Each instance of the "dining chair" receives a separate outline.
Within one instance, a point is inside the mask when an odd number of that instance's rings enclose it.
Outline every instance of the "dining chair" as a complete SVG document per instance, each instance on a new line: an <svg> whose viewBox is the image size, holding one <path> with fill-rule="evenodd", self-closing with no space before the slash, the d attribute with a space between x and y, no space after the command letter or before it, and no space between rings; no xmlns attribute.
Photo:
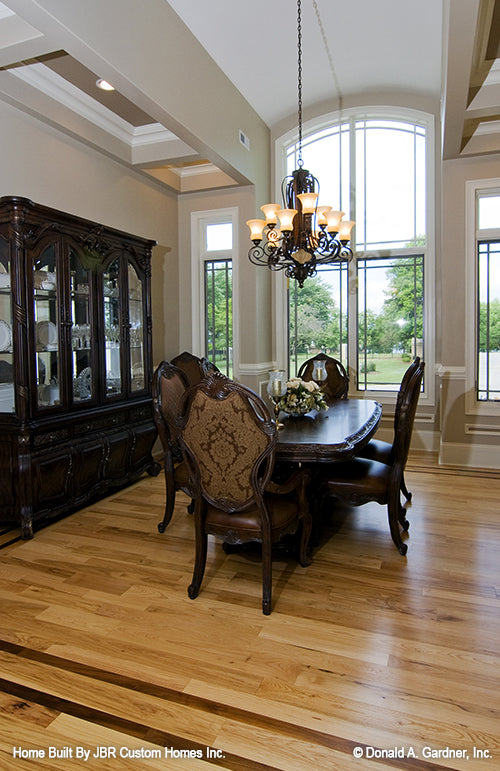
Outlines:
<svg viewBox="0 0 500 771"><path fill-rule="evenodd" d="M172 517L175 501L176 491L181 490L192 498L187 465L183 460L179 440L179 430L177 423L180 413L182 398L188 386L188 382L184 372L166 361L162 361L153 374L152 385L153 413L164 455L164 466L166 493L166 498L164 518L157 526L160 533L164 532ZM192 512L194 504L192 502L188 508Z"/></svg>
<svg viewBox="0 0 500 771"><path fill-rule="evenodd" d="M170 360L172 364L183 371L187 379L188 386L197 385L203 379L210 374L219 372L219 369L205 357L198 357L189 352L185 351Z"/></svg>
<svg viewBox="0 0 500 771"><path fill-rule="evenodd" d="M353 506L360 506L372 501L387 505L390 531L393 541L402 556L407 553L407 544L402 541L400 530L407 531L410 525L406 517L406 510L401 504L401 483L407 459L425 364L421 360L414 369L401 400L401 405L393 445L391 463L387 464L366 458L356 457L346 463L330 464L318 477L319 487L317 500L319 513L326 497L332 497Z"/></svg>
<svg viewBox="0 0 500 771"><path fill-rule="evenodd" d="M345 369L340 361L323 353L319 353L303 363L298 372L298 377L305 381L309 381L313 380L313 372L315 362L324 362L327 376L326 380L320 385L327 401L339 398L348 398L349 378Z"/></svg>
<svg viewBox="0 0 500 771"><path fill-rule="evenodd" d="M378 461L387 465L391 465L393 458L394 446L394 442L392 443L374 438L357 453L361 457ZM405 394L413 374L419 367L421 359L417 356L409 366L403 376L398 393L395 407L394 418L394 436L395 436L399 420L401 409ZM408 491L405 481L404 474L402 474L401 481L401 490L407 501L411 501L412 493Z"/></svg>
<svg viewBox="0 0 500 771"><path fill-rule="evenodd" d="M277 429L263 400L250 389L223 376L214 374L186 393L181 428L181 444L193 482L196 543L194 573L187 593L192 600L198 596L205 571L208 535L214 535L230 545L258 542L262 545L262 610L267 615L271 612L272 576L272 546L286 534L300 535L298 558L302 567L310 564L308 545L311 528L311 518L305 494L308 475L298 470L285 482L277 484L270 481L274 463Z"/></svg>

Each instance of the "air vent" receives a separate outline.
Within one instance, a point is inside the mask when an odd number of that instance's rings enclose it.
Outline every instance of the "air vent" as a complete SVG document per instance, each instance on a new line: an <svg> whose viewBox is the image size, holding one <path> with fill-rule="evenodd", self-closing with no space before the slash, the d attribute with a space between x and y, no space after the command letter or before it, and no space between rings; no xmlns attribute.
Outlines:
<svg viewBox="0 0 500 771"><path fill-rule="evenodd" d="M240 128L239 133L239 140L242 145L248 150L250 150L250 141L249 139Z"/></svg>

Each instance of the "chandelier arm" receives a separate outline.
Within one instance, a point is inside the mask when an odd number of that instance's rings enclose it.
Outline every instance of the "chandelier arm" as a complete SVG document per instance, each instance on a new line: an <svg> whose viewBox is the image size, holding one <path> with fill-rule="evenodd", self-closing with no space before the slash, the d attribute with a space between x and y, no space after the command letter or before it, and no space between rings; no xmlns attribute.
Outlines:
<svg viewBox="0 0 500 771"><path fill-rule="evenodd" d="M352 250L348 247L344 247L337 241L337 246L330 252L316 254L316 264L328 264L334 262L338 263L343 262L349 262L353 256Z"/></svg>
<svg viewBox="0 0 500 771"><path fill-rule="evenodd" d="M283 238L278 241L268 242L261 244L256 244L249 250L248 255L250 262L256 265L264 265L274 271L283 270L289 265L293 265L294 261L289 256L285 248L283 248Z"/></svg>

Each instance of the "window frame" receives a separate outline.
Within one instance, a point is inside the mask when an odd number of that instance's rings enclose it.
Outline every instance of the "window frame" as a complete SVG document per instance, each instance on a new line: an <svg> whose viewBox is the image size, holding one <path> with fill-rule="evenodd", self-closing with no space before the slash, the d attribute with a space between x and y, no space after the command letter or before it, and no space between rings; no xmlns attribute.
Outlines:
<svg viewBox="0 0 500 771"><path fill-rule="evenodd" d="M227 291L228 279L228 275L230 272L231 296L232 299L233 272L233 262L232 257L221 259L221 252L217 250L217 255L214 260L204 259L203 263L204 271L204 277L205 309L204 316L205 320L204 329L205 345L205 356L217 366L225 376L231 377L233 369L233 321L232 316L229 312L226 292L226 306L225 313L226 321L225 328L227 336L230 325L231 333L231 344L228 348L228 352L226 360L226 368L222 369L221 364L216 361L217 353L214 340L214 350L210 351L208 342L209 318L207 303L207 292L210 281L214 285L214 298L215 296L215 277L216 273L215 265L224 265L225 282ZM216 305L214 302L212 310L213 320L215 322L215 309ZM214 353L215 358L211 359L211 353ZM231 351L231 356L229 356L229 348Z"/></svg>
<svg viewBox="0 0 500 771"><path fill-rule="evenodd" d="M477 381L478 377L477 364L478 326L478 310L479 306L478 287L478 245L479 241L500 240L500 228L478 229L478 216L479 200L483 191L486 196L497 192L500 196L500 178L466 181L466 249L465 264L466 274L465 278L466 296L466 365L466 402L465 407L467 415L500 416L500 401L488 400L478 400L477 395Z"/></svg>
<svg viewBox="0 0 500 771"><path fill-rule="evenodd" d="M424 332L426 371L430 373L434 372L435 354L435 242L436 238L435 205L435 179L436 155L435 122L432 114L412 109L387 106L353 108L344 110L341 115L337 112L329 113L309 121L303 125L303 135L306 142L310 135L324 131L333 124L343 123L347 120L355 122L361 120L390 120L411 122L425 127L426 137L426 247L375 249L359 253L360 258L372 257L379 259L409 256L417 252L424 254ZM358 329L357 274L357 258L355 253L349 270L348 287L348 319L349 337L348 348L350 383L349 394L357 398L371 398L390 405L396 403L397 391L375 390L357 390L357 339ZM288 360L287 297L287 280L280 271L273 275L274 286L276 345L276 358L278 366L286 369ZM287 149L297 141L297 129L292 130L275 139L275 195L281 196L280 182L286 174ZM435 378L427 376L420 399L420 405L435 405ZM350 197L352 218L356 220L354 187L351 183ZM355 165L352 152L350 176L351 180L355 179Z"/></svg>
<svg viewBox="0 0 500 771"><path fill-rule="evenodd" d="M191 291L192 313L192 351L199 356L207 356L205 337L205 319L206 307L205 284L205 262L231 260L232 266L232 303L233 377L238 377L239 371L238 284L238 232L239 211L238 206L218 209L191 212ZM232 224L232 248L227 250L220 250L208 251L206 247L206 226L218 224Z"/></svg>

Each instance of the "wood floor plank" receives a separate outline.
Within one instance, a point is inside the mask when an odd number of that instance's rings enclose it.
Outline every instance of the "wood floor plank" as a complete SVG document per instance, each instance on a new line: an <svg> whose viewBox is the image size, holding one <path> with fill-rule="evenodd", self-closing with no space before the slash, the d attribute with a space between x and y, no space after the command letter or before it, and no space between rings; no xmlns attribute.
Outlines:
<svg viewBox="0 0 500 771"><path fill-rule="evenodd" d="M37 532L31 541L12 541L13 533L3 533L0 554L0 766L11 771L62 769L61 760L45 758L36 763L12 756L13 746L97 746L199 750L200 758L178 759L95 758L85 764L73 757L69 767L105 770L150 768L244 771L376 771L393 768L411 771L482 771L500 766L500 516L500 475L439 468L420 459L409 464L406 480L414 498L406 510L410 525L407 556L403 559L391 543L385 508L373 503L356 509L333 505L325 514L312 565L305 569L281 552L273 564L273 613L265 618L261 611L262 570L258 550L242 550L226 555L219 542L210 538L206 572L199 598L192 602L187 595L194 562L193 519L187 512L188 496L178 494L172 521L163 535L156 530L164 510L164 478L145 479ZM404 748L405 758L390 757L395 748ZM469 752L469 759L458 757L460 749ZM362 761L352 754L360 746Z"/></svg>

